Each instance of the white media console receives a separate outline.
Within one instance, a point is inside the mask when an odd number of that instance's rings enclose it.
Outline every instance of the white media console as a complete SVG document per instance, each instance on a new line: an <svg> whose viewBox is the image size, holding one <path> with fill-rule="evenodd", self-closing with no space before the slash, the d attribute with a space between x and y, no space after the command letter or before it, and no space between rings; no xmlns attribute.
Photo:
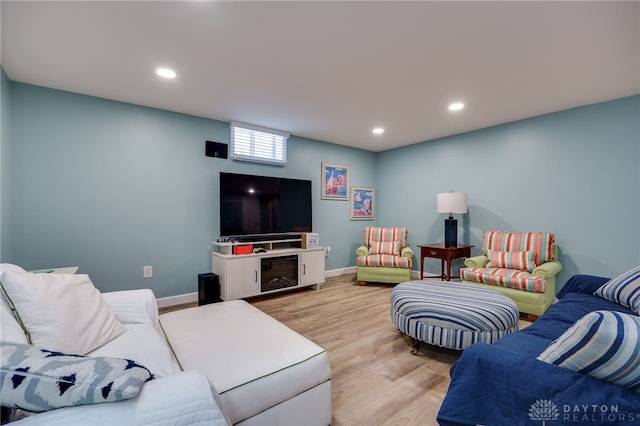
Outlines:
<svg viewBox="0 0 640 426"><path fill-rule="evenodd" d="M324 281L325 265L325 249L321 247L305 249L301 247L301 238L284 240L256 241L249 243L242 243L237 245L252 244L254 249L259 248L265 250L261 252L245 254L233 254L233 248L236 244L232 242L213 242L211 251L212 259L212 272L219 276L220 286L220 295L223 300L231 300L272 293L309 286L314 286L318 289Z"/></svg>

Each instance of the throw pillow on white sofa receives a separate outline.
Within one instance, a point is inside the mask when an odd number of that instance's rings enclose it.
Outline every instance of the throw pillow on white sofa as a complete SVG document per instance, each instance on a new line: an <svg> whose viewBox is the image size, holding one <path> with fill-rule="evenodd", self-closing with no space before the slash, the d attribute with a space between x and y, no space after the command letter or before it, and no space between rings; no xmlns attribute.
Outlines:
<svg viewBox="0 0 640 426"><path fill-rule="evenodd" d="M21 343L28 343L26 336L23 329L17 321L9 304L4 295L0 293L0 340ZM24 269L16 265L5 263L0 263L0 277L3 272L26 272Z"/></svg>
<svg viewBox="0 0 640 426"><path fill-rule="evenodd" d="M84 355L124 333L126 329L116 318L87 275L83 274L36 274L25 272L4 272L0 277L0 282L4 294L16 313L18 321L21 322L30 343L51 350Z"/></svg>
<svg viewBox="0 0 640 426"><path fill-rule="evenodd" d="M2 342L1 346L0 397L3 406L22 409L34 412L41 412L63 407L116 401L135 397L145 382L153 378L152 373L145 367L126 359L72 355L47 350L30 345L6 342Z"/></svg>

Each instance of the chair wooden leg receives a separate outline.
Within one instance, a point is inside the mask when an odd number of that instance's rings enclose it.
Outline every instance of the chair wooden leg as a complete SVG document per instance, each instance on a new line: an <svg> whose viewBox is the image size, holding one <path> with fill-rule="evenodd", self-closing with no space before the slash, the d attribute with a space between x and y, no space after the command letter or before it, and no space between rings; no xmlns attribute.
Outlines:
<svg viewBox="0 0 640 426"><path fill-rule="evenodd" d="M538 316L536 315L530 314L526 314L526 319L532 322L536 321L538 318Z"/></svg>
<svg viewBox="0 0 640 426"><path fill-rule="evenodd" d="M366 281L359 281L359 285L361 286L365 286L366 285Z"/></svg>

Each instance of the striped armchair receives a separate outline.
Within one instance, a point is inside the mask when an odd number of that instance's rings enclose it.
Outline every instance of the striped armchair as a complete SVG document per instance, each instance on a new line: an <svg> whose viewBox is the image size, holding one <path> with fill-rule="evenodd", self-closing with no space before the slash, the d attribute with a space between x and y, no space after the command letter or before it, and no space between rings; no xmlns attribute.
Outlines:
<svg viewBox="0 0 640 426"><path fill-rule="evenodd" d="M413 251L408 245L408 228L395 227L391 228L375 227L364 227L362 235L362 245L356 249L357 279L362 286L367 282L398 283L410 280L410 274L412 263Z"/></svg>
<svg viewBox="0 0 640 426"><path fill-rule="evenodd" d="M482 255L469 258L465 260L465 268L460 269L460 275L463 282L499 291L515 301L520 311L529 314L536 316L542 315L553 302L556 292L556 276L563 267L558 260L558 250L553 233L535 232L484 231L481 245Z"/></svg>

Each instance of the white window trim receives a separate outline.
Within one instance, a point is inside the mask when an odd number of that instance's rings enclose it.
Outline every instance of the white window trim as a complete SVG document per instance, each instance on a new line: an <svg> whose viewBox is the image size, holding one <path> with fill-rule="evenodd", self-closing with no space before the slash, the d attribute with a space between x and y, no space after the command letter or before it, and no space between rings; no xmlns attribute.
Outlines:
<svg viewBox="0 0 640 426"><path fill-rule="evenodd" d="M287 139L290 137L289 133L278 130L263 127L240 122L230 122L231 138L231 149L230 158L237 160L282 165L287 164ZM251 155L242 154L236 152L235 141L235 128L239 128L283 137L282 145L283 159L267 158Z"/></svg>

